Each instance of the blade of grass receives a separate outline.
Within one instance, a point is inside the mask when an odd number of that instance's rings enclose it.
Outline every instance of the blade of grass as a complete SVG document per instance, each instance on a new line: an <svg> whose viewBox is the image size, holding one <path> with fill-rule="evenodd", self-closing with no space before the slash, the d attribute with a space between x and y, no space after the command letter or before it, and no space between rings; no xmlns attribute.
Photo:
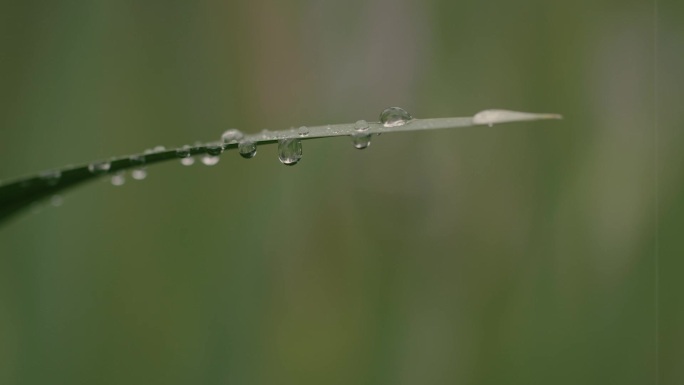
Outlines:
<svg viewBox="0 0 684 385"><path fill-rule="evenodd" d="M229 143L211 142L193 146L113 158L107 161L93 162L83 165L63 168L40 173L36 175L16 179L0 185L0 224L13 215L28 207L34 202L47 198L88 181L129 169L133 169L179 158L178 151L186 151L192 156L206 154L213 148L220 145L225 150L237 149L238 143ZM547 119L561 119L560 115L525 113L503 110L485 110L472 117L413 119L401 126L385 127L381 122L369 122L363 134L376 135L395 132L416 131L488 125L511 122L528 121ZM263 131L259 133L245 136L242 140L251 141L258 145L273 144L285 139L309 140L329 137L350 136L359 133L355 124L351 123L307 127L306 135L296 129L277 131ZM98 171L97 165L102 166Z"/></svg>

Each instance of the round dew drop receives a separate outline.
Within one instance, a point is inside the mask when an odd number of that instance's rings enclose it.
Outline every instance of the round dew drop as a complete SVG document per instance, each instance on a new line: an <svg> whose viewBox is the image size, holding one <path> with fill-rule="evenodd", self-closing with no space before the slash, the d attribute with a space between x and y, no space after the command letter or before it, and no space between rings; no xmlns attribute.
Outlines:
<svg viewBox="0 0 684 385"><path fill-rule="evenodd" d="M255 143L251 141L247 140L243 140L245 141L241 141L238 145L238 149L239 153L243 158L248 159L252 158L256 155L257 151L257 147Z"/></svg>
<svg viewBox="0 0 684 385"><path fill-rule="evenodd" d="M123 173L117 173L116 175L112 176L111 181L112 185L117 186L123 186L121 185L125 184L125 177Z"/></svg>
<svg viewBox="0 0 684 385"><path fill-rule="evenodd" d="M212 156L216 156L221 155L224 149L223 150L223 146L214 144L210 145L209 144L206 148L208 154Z"/></svg>
<svg viewBox="0 0 684 385"><path fill-rule="evenodd" d="M185 166L190 166L194 164L195 163L195 159L192 157L188 157L190 156L186 157L185 157L180 160L181 164Z"/></svg>
<svg viewBox="0 0 684 385"><path fill-rule="evenodd" d="M240 141L244 136L244 134L240 131L236 129L229 129L223 133L221 138L223 143L226 144L235 143Z"/></svg>
<svg viewBox="0 0 684 385"><path fill-rule="evenodd" d="M279 141L278 146L278 156L281 163L285 165L295 165L301 160L302 156L302 147L301 140L297 139L284 139Z"/></svg>
<svg viewBox="0 0 684 385"><path fill-rule="evenodd" d="M382 112L380 116L380 121L384 127L395 127L404 125L414 118L409 113L402 108L396 107L389 107Z"/></svg>
<svg viewBox="0 0 684 385"><path fill-rule="evenodd" d="M96 162L88 165L88 170L93 174L102 174L106 173L110 170L111 166L111 162Z"/></svg>
<svg viewBox="0 0 684 385"><path fill-rule="evenodd" d="M141 167L141 168L134 169L131 173L132 178L136 180L143 180L147 177L147 173L146 169Z"/></svg>
<svg viewBox="0 0 684 385"><path fill-rule="evenodd" d="M219 162L220 158L217 156L210 155L206 155L202 157L201 160L204 165L211 166L215 165Z"/></svg>
<svg viewBox="0 0 684 385"><path fill-rule="evenodd" d="M356 149L364 149L370 146L371 140L371 134L361 134L357 133L352 135L352 140L353 144Z"/></svg>
<svg viewBox="0 0 684 385"><path fill-rule="evenodd" d="M358 120L355 124L355 130L358 131L364 131L368 130L369 126L368 122L364 120Z"/></svg>
<svg viewBox="0 0 684 385"><path fill-rule="evenodd" d="M191 147L186 145L176 150L176 155L177 157L182 159L187 158L191 156L191 150L190 152Z"/></svg>

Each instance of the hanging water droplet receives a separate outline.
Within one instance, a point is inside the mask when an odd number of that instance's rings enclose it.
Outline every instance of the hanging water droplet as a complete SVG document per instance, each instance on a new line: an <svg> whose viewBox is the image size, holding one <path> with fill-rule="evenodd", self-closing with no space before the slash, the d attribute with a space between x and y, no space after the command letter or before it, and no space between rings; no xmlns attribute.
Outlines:
<svg viewBox="0 0 684 385"><path fill-rule="evenodd" d="M244 136L244 134L240 131L236 129L229 129L223 133L221 138L224 144L227 144L239 142Z"/></svg>
<svg viewBox="0 0 684 385"><path fill-rule="evenodd" d="M177 149L176 152L176 156L181 159L190 157L191 155L191 147L187 145Z"/></svg>
<svg viewBox="0 0 684 385"><path fill-rule="evenodd" d="M368 134L356 133L352 135L352 140L353 144L356 149L364 149L368 147L370 145L371 141L371 134Z"/></svg>
<svg viewBox="0 0 684 385"><path fill-rule="evenodd" d="M305 126L300 126L298 130L298 134L300 137L304 137L308 136L309 133L309 129Z"/></svg>
<svg viewBox="0 0 684 385"><path fill-rule="evenodd" d="M124 184L125 182L125 177L123 173L117 173L111 177L111 184L115 186L120 186Z"/></svg>
<svg viewBox="0 0 684 385"><path fill-rule="evenodd" d="M142 168L137 168L132 171L131 174L132 178L136 180L142 180L146 178L147 176L147 172L145 168L141 167Z"/></svg>
<svg viewBox="0 0 684 385"><path fill-rule="evenodd" d="M62 205L63 203L63 199L61 195L53 195L50 199L50 204L54 207L58 207Z"/></svg>
<svg viewBox="0 0 684 385"><path fill-rule="evenodd" d="M110 162L103 161L105 162L95 162L88 165L88 169L91 173L96 174L102 174L106 173L110 170L111 166Z"/></svg>
<svg viewBox="0 0 684 385"><path fill-rule="evenodd" d="M206 155L202 157L201 160L204 165L211 166L215 165L219 162L220 158L218 156Z"/></svg>
<svg viewBox="0 0 684 385"><path fill-rule="evenodd" d="M298 163L302 157L302 147L301 140L297 139L284 139L279 141L278 146L278 156L281 163L287 165L294 165Z"/></svg>
<svg viewBox="0 0 684 385"><path fill-rule="evenodd" d="M252 158L256 155L257 151L257 148L256 143L253 142L248 140L242 140L238 145L238 149L239 153L243 158L248 159Z"/></svg>
<svg viewBox="0 0 684 385"><path fill-rule="evenodd" d="M59 181L61 177L61 172L58 170L52 170L48 171L45 171L40 174L40 178L44 181L50 186L52 186L56 185Z"/></svg>
<svg viewBox="0 0 684 385"><path fill-rule="evenodd" d="M181 164L185 166L190 166L194 164L195 163L195 159L192 157L185 157L180 160Z"/></svg>
<svg viewBox="0 0 684 385"><path fill-rule="evenodd" d="M364 120L358 120L355 124L355 130L358 131L364 131L368 130L369 126L368 122Z"/></svg>
<svg viewBox="0 0 684 385"><path fill-rule="evenodd" d="M212 156L216 156L220 155L223 151L224 149L222 145L216 144L208 144L206 148L207 153Z"/></svg>
<svg viewBox="0 0 684 385"><path fill-rule="evenodd" d="M401 108L397 107L391 107L386 109L381 113L380 117L380 121L384 127L395 127L404 125L414 118L409 113Z"/></svg>

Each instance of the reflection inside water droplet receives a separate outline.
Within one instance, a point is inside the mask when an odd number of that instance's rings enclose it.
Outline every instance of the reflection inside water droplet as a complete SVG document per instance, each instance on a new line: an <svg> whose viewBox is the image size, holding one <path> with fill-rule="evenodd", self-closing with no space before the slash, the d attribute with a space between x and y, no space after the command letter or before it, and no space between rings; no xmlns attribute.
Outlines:
<svg viewBox="0 0 684 385"><path fill-rule="evenodd" d="M281 163L287 165L294 165L298 163L302 157L302 147L301 140L297 139L284 139L279 141L278 146L278 156Z"/></svg>
<svg viewBox="0 0 684 385"><path fill-rule="evenodd" d="M395 127L404 125L414 118L408 112L403 109L399 107L391 107L386 109L381 113L380 117L380 121L384 127Z"/></svg>
<svg viewBox="0 0 684 385"><path fill-rule="evenodd" d="M190 152L191 147L187 145L177 149L176 152L176 156L179 158L186 158L191 156L191 150Z"/></svg>
<svg viewBox="0 0 684 385"><path fill-rule="evenodd" d="M309 129L305 126L300 126L298 130L298 134L301 138L302 137L308 136L309 132Z"/></svg>
<svg viewBox="0 0 684 385"><path fill-rule="evenodd" d="M243 140L245 141L241 141L238 145L238 149L239 153L243 158L248 159L252 158L256 155L257 151L257 147L255 143L251 141L247 140Z"/></svg>

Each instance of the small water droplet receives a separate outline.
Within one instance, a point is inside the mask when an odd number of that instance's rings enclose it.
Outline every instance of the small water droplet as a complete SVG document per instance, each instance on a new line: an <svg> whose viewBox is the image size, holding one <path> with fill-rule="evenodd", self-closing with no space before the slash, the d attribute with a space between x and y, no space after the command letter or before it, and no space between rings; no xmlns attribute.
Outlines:
<svg viewBox="0 0 684 385"><path fill-rule="evenodd" d="M144 156L140 155L134 155L130 157L129 156L129 161L131 164L132 165L137 166L141 166L145 164L146 160L146 159Z"/></svg>
<svg viewBox="0 0 684 385"><path fill-rule="evenodd" d="M358 131L364 131L368 130L369 126L368 122L364 120L358 120L355 124L355 130Z"/></svg>
<svg viewBox="0 0 684 385"><path fill-rule="evenodd" d="M212 156L216 156L220 155L223 151L224 149L222 145L218 144L208 144L206 148L207 154L208 154Z"/></svg>
<svg viewBox="0 0 684 385"><path fill-rule="evenodd" d="M117 173L111 177L111 184L115 186L122 186L124 183L125 185L125 177L123 173Z"/></svg>
<svg viewBox="0 0 684 385"><path fill-rule="evenodd" d="M298 128L298 133L300 137L304 137L308 136L309 132L309 130L306 126L302 126Z"/></svg>
<svg viewBox="0 0 684 385"><path fill-rule="evenodd" d="M187 145L177 149L176 152L176 156L179 158L187 158L191 156L191 150L190 152L191 147Z"/></svg>
<svg viewBox="0 0 684 385"><path fill-rule="evenodd" d="M252 158L256 155L257 151L257 148L256 143L253 142L248 140L242 140L238 145L238 149L239 153L243 158L248 159Z"/></svg>
<svg viewBox="0 0 684 385"><path fill-rule="evenodd" d="M54 207L58 207L62 205L63 203L63 199L61 195L53 195L50 199L50 204Z"/></svg>
<svg viewBox="0 0 684 385"><path fill-rule="evenodd" d="M201 160L204 165L211 166L215 165L219 162L220 158L218 156L206 155L202 157Z"/></svg>
<svg viewBox="0 0 684 385"><path fill-rule="evenodd" d="M284 139L279 141L278 146L278 156L281 163L287 165L294 165L298 163L302 157L302 147L301 140L297 139Z"/></svg>
<svg viewBox="0 0 684 385"><path fill-rule="evenodd" d="M159 145L159 146L154 147L153 152L163 152L167 149L163 146Z"/></svg>
<svg viewBox="0 0 684 385"><path fill-rule="evenodd" d="M61 177L61 172L58 170L52 170L48 171L45 171L40 174L40 178L44 181L50 186L52 186L56 185L59 181Z"/></svg>
<svg viewBox="0 0 684 385"><path fill-rule="evenodd" d="M366 134L356 133L352 135L352 140L353 144L356 149L364 149L368 147L370 145L371 141L371 134Z"/></svg>
<svg viewBox="0 0 684 385"><path fill-rule="evenodd" d="M401 108L397 107L391 107L386 109L381 113L380 117L380 121L384 127L395 127L404 125L414 118L409 113Z"/></svg>
<svg viewBox="0 0 684 385"><path fill-rule="evenodd" d="M111 166L111 162L102 161L104 162L95 162L88 165L88 169L91 173L96 174L102 174L106 173L110 170Z"/></svg>
<svg viewBox="0 0 684 385"><path fill-rule="evenodd" d="M185 166L190 166L194 164L195 162L195 158L191 157L185 157L180 160L181 164Z"/></svg>
<svg viewBox="0 0 684 385"><path fill-rule="evenodd" d="M227 144L239 142L244 136L244 134L240 131L236 129L229 129L222 134L222 140L224 144Z"/></svg>
<svg viewBox="0 0 684 385"><path fill-rule="evenodd" d="M147 173L146 169L141 167L142 168L137 168L132 171L131 174L132 178L136 180L142 180L146 178L147 177Z"/></svg>

